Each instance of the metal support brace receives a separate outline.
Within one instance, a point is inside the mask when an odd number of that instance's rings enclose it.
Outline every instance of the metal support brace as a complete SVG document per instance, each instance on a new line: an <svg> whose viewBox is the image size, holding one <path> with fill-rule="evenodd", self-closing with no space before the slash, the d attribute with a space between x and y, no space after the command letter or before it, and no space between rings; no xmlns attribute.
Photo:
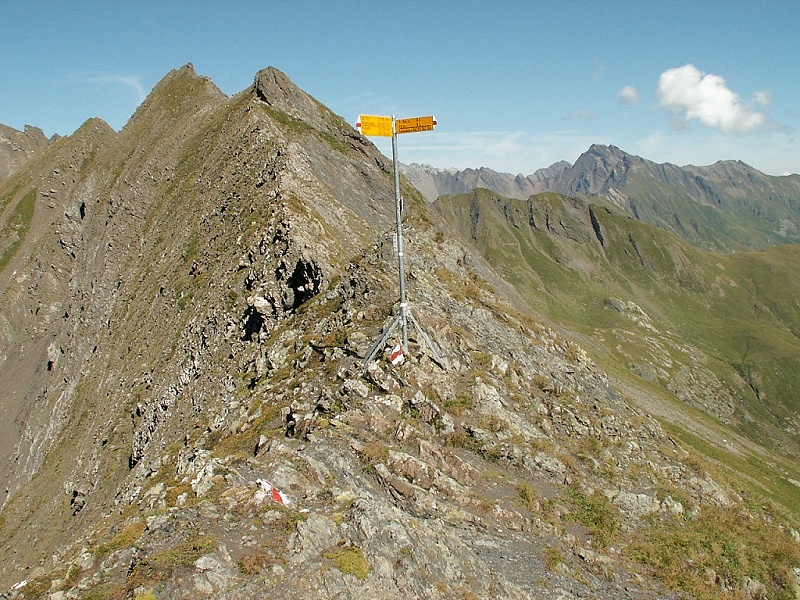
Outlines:
<svg viewBox="0 0 800 600"><path fill-rule="evenodd" d="M398 315L393 318L391 323L378 340L372 347L362 363L365 368L380 350L400 323L402 317ZM434 360L440 367L445 368L445 363L441 358L436 346L430 339L414 316L409 311L405 314L415 327L425 343L431 354ZM408 350L404 349L404 352Z"/></svg>
<svg viewBox="0 0 800 600"><path fill-rule="evenodd" d="M365 368L370 361L371 361L396 328L400 321L399 317L395 316L390 326L386 329L378 340L370 350L367 356L362 363Z"/></svg>
<svg viewBox="0 0 800 600"><path fill-rule="evenodd" d="M436 347L418 322L413 315L409 311L408 316L425 342L434 359L440 367L444 368L444 363L439 354Z"/></svg>

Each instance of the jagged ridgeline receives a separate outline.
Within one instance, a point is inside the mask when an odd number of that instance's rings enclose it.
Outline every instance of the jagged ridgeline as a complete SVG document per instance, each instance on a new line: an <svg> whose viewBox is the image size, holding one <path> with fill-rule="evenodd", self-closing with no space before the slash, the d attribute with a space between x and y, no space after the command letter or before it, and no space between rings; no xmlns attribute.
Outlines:
<svg viewBox="0 0 800 600"><path fill-rule="evenodd" d="M717 374L717 384L683 402L642 374L657 367L649 351L676 363L715 342L681 341L676 314L651 299L677 285L706 286L692 250L647 229L631 229L611 208L551 194L520 205L483 198L453 198L432 207L404 180L408 294L415 315L447 360L441 369L411 330L409 357L398 367L381 358L364 369L361 362L397 304L393 184L390 163L369 141L274 69L259 71L252 86L229 98L189 65L166 75L120 133L93 119L72 135L44 144L0 183L2 241L0 272L0 470L4 484L0 517L0 596L11 598L400 598L681 598L794 597L800 563L797 461L730 428L703 404L728 384L710 363L721 358L709 352L705 371L687 366L683 390L702 372ZM738 276L763 263L718 259L728 278L713 270L718 289L737 298ZM744 361L740 381L772 395L772 376ZM606 346L586 333L589 312L610 334ZM614 291L595 305L591 289ZM784 305L761 299L773 316ZM714 307L711 292L695 302Z"/></svg>
<svg viewBox="0 0 800 600"><path fill-rule="evenodd" d="M709 166L679 166L668 163L659 164L625 152L616 147L594 144L572 164L561 161L527 176L499 173L489 169L443 170L423 165L410 165L403 167L407 177L431 202L440 196L471 192L479 188L488 189L502 196L524 200L537 193L554 192L594 202L606 202L639 221L670 231L699 248L730 252L762 249L778 245L800 243L800 175L769 176L739 161L721 161Z"/></svg>
<svg viewBox="0 0 800 600"><path fill-rule="evenodd" d="M41 129L31 126L25 126L24 131L18 131L5 125L0 124L0 183L41 150L45 148L59 136L54 136L53 140L48 140Z"/></svg>

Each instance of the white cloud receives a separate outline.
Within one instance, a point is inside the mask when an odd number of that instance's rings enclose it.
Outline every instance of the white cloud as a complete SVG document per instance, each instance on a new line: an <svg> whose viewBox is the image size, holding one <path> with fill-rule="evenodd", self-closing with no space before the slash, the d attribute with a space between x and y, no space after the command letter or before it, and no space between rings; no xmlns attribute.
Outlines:
<svg viewBox="0 0 800 600"><path fill-rule="evenodd" d="M753 131L761 127L765 121L764 114L756 110L749 104L742 102L739 96L728 88L724 79L717 75L703 73L690 63L681 67L670 69L660 74L657 95L663 108L685 120L697 119L707 126L718 129L726 133L744 133Z"/></svg>
<svg viewBox="0 0 800 600"><path fill-rule="evenodd" d="M581 108L571 110L569 114L563 117L563 120L586 119L591 119L595 117L588 109Z"/></svg>
<svg viewBox="0 0 800 600"><path fill-rule="evenodd" d="M135 92L137 105L145 100L147 93L144 87L136 77L117 74L105 73L93 73L78 73L73 75L70 79L73 83L106 84L122 85L131 89Z"/></svg>
<svg viewBox="0 0 800 600"><path fill-rule="evenodd" d="M639 91L634 87L629 85L622 88L617 94L618 99L621 103L630 105L634 106L639 104L640 100Z"/></svg>
<svg viewBox="0 0 800 600"><path fill-rule="evenodd" d="M771 91L767 90L759 90L754 95L754 101L762 106L766 107L770 105L772 100L772 95Z"/></svg>

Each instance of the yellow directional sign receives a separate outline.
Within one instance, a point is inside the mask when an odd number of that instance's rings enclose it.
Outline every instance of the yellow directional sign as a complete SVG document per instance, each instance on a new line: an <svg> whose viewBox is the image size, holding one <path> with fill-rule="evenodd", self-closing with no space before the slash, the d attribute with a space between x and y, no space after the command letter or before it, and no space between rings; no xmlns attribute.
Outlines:
<svg viewBox="0 0 800 600"><path fill-rule="evenodd" d="M434 116L431 115L404 119L399 119L395 121L396 133L399 134L434 130L437 123Z"/></svg>
<svg viewBox="0 0 800 600"><path fill-rule="evenodd" d="M379 136L390 137L393 135L392 124L393 117L389 116L360 115L356 125L362 135L369 136Z"/></svg>

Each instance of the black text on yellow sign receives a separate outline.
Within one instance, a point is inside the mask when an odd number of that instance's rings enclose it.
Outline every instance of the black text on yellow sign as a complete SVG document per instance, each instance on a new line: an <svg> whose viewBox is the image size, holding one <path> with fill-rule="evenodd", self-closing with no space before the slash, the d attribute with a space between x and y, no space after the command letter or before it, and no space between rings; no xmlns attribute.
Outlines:
<svg viewBox="0 0 800 600"><path fill-rule="evenodd" d="M409 133L434 130L437 123L434 116L430 115L431 116L425 116L402 119L395 120L395 129L397 134Z"/></svg>
<svg viewBox="0 0 800 600"><path fill-rule="evenodd" d="M356 126L363 135L368 136L379 136L390 137L393 135L392 126L392 116L360 115L358 120Z"/></svg>
<svg viewBox="0 0 800 600"><path fill-rule="evenodd" d="M378 136L391 137L394 133L399 134L410 133L434 130L437 122L433 115L400 119L396 120L389 116L367 115L361 114L356 122L356 126L361 133L366 136Z"/></svg>

